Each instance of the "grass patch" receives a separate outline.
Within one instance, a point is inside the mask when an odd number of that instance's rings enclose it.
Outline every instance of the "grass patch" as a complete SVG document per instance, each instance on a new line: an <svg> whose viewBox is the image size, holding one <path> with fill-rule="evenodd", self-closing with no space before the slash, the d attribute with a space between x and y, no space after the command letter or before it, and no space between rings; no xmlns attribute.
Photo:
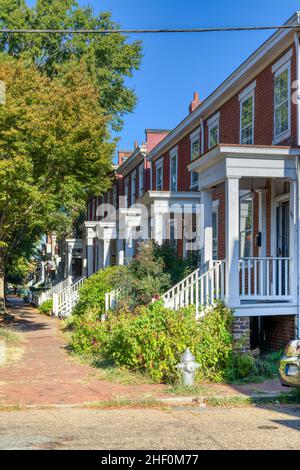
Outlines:
<svg viewBox="0 0 300 470"><path fill-rule="evenodd" d="M196 384L192 386L185 386L181 384L174 384L164 390L164 393L182 396L205 396L210 395L214 392L213 391L210 387L205 385L206 384L198 385Z"/></svg>
<svg viewBox="0 0 300 470"><path fill-rule="evenodd" d="M133 398L121 396L117 396L109 400L107 400L96 402L92 402L84 404L83 406L88 408L95 409L132 408L162 408L166 406L153 398Z"/></svg>
<svg viewBox="0 0 300 470"><path fill-rule="evenodd" d="M133 385L152 384L154 383L149 376L138 371L131 371L124 367L116 366L112 360L105 359L97 355L78 355L73 352L70 353L74 359L82 364L89 365L94 369L95 375L98 380L102 380L120 384L125 385Z"/></svg>
<svg viewBox="0 0 300 470"><path fill-rule="evenodd" d="M226 397L207 397L203 399L203 403L209 406L216 407L222 407L255 405L273 405L282 404L286 405L291 404L300 404L300 394L298 390L292 390L291 393L283 393L276 396L272 398L263 396L259 397L240 396Z"/></svg>
<svg viewBox="0 0 300 470"><path fill-rule="evenodd" d="M4 356L4 363L0 361L0 366L6 366L18 360L22 357L23 353L23 346L22 348L23 339L22 335L16 331L11 328L5 327L0 325L0 343L4 343L5 347Z"/></svg>
<svg viewBox="0 0 300 470"><path fill-rule="evenodd" d="M255 364L252 372L243 378L231 380L230 383L234 384L259 383L269 380L278 378L279 362L283 354L283 351L274 352L265 354L258 356L255 360Z"/></svg>

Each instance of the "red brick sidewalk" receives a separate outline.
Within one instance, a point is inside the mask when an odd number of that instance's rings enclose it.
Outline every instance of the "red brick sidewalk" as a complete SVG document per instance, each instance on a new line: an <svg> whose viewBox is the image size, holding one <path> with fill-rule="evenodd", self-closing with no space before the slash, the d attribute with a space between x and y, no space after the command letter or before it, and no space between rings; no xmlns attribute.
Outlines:
<svg viewBox="0 0 300 470"><path fill-rule="evenodd" d="M161 392L162 387L158 385L137 385L131 386L116 384L96 379L94 369L84 365L78 364L68 356L64 339L58 328L58 320L37 314L37 309L27 306L19 299L11 299L13 306L8 312L14 316L12 327L23 333L26 341L24 345L25 351L22 359L14 364L0 369L0 404L38 405L55 404L80 404L93 401L106 400L119 396L134 397Z"/></svg>

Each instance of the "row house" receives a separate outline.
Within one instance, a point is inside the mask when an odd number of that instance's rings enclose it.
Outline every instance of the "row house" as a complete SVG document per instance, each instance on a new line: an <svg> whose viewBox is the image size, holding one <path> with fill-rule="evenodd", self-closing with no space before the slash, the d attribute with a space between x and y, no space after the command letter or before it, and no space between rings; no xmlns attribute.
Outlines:
<svg viewBox="0 0 300 470"><path fill-rule="evenodd" d="M238 336L249 331L248 346L254 348L261 345L271 349L284 347L288 340L299 337L300 301L300 177L299 173L300 141L300 94L297 89L300 76L299 32L294 28L300 25L300 14L296 13L284 25L291 27L278 30L245 61L209 96L201 102L196 92L187 117L170 132L148 131L146 144L139 146L121 163L116 172L116 180L108 196L113 203L121 196L125 198L124 207L115 206L118 211L125 211L127 220L140 229L145 226L138 208L139 202L148 208L148 221L150 208L153 215L147 236L159 243L171 238L172 221L176 222L176 210L184 206L191 207L187 212L199 235L197 242L201 255L201 269L211 273L209 281L211 299L219 296L235 313L235 331ZM98 265L95 259L95 215L86 224L87 230L93 231L93 266L88 274L110 264L127 262L134 254L134 242L120 237L121 229L119 222L104 222L97 239L102 247ZM166 295L166 304L175 308L184 299L185 303L195 303L195 294L187 291L191 278ZM174 240L180 254L185 257L189 248L184 238Z"/></svg>

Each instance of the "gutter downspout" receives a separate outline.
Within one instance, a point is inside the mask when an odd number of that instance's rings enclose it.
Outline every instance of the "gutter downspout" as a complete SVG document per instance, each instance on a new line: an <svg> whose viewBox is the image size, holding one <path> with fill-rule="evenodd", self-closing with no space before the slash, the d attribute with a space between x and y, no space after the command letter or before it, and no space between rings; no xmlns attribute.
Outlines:
<svg viewBox="0 0 300 470"><path fill-rule="evenodd" d="M297 336L300 340L300 155L297 158L297 243L297 254L298 276L297 290L298 302L298 307L297 330ZM296 102L297 110L297 145L300 146L300 81L300 55L299 38L296 32L294 35L296 54L296 92L297 104Z"/></svg>

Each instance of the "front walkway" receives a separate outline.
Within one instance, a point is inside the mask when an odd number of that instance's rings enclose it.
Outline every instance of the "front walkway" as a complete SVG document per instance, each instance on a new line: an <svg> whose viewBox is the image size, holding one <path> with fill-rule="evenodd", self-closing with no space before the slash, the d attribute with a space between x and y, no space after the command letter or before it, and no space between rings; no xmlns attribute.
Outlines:
<svg viewBox="0 0 300 470"><path fill-rule="evenodd" d="M163 393L166 387L162 385L124 385L101 380L96 377L97 370L85 365L80 364L70 357L65 349L67 345L62 334L59 329L59 320L38 314L36 309L25 305L20 299L10 298L9 314L14 318L10 326L23 333L25 339L24 348L24 354L21 359L14 363L0 369L0 405L18 405L22 406L31 405L66 405L83 404L92 402L112 400L118 397L136 399L155 398L162 399L166 402L181 401L182 398ZM222 384L204 384L203 391L203 396L236 397L262 395L270 397L290 390L281 387L278 381L270 381L265 383L234 386Z"/></svg>
<svg viewBox="0 0 300 470"><path fill-rule="evenodd" d="M95 376L95 369L84 365L78 364L65 352L66 344L62 335L59 330L58 320L38 314L36 309L25 305L21 300L12 298L8 302L13 306L8 311L14 318L10 326L24 333L25 341L24 345L25 349L23 357L16 363L0 369L0 404L38 405L59 404L78 404L113 399L116 395L123 396L138 397L159 392L162 386L157 385L138 385L130 386L112 383L105 381L99 381Z"/></svg>

